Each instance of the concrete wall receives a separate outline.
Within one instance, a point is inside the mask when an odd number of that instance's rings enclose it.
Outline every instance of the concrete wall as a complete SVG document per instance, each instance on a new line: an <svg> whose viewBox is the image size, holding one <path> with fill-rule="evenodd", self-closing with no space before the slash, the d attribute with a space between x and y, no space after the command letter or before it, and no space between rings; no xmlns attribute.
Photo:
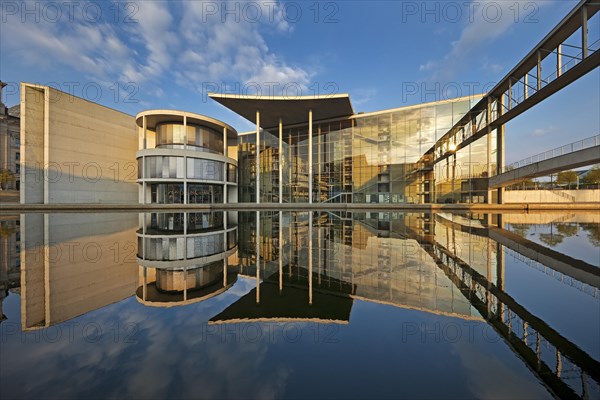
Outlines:
<svg viewBox="0 0 600 400"><path fill-rule="evenodd" d="M136 151L138 147L137 131L134 117L45 86L21 83L21 164L21 203L138 203Z"/></svg>
<svg viewBox="0 0 600 400"><path fill-rule="evenodd" d="M562 203L585 202L600 202L600 189L582 189L580 190L508 190L504 191L504 203Z"/></svg>

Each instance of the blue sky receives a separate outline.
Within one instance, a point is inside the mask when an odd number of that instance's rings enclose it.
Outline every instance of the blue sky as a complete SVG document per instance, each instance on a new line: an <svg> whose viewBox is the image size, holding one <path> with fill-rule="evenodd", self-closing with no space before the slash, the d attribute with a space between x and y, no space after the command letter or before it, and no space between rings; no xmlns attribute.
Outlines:
<svg viewBox="0 0 600 400"><path fill-rule="evenodd" d="M349 93L356 111L373 111L481 92L500 79L576 5L577 1L397 1L278 2L263 1L101 2L2 2L0 31L0 80L9 83L2 100L10 106L18 102L17 82L24 81L55 86L79 96L131 114L150 108L175 108L209 115L229 123L241 131L252 129L251 124L206 97L206 91L253 93L258 86L263 94ZM600 133L600 69L596 70L507 125L507 162ZM591 43L600 37L600 19L596 15L590 26Z"/></svg>

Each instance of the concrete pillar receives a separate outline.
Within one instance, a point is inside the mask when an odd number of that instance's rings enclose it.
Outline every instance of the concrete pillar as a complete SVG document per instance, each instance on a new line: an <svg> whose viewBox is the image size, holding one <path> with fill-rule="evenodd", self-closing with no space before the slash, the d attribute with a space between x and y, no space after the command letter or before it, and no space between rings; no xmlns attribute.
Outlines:
<svg viewBox="0 0 600 400"><path fill-rule="evenodd" d="M279 133L278 154L278 158L279 172L278 170L279 178L279 203L281 204L283 201L283 182L282 184L283 176L283 166L282 162L283 142L282 136L283 134L283 129L282 120L283 119L279 118ZM281 225L281 220L280 223Z"/></svg>
<svg viewBox="0 0 600 400"><path fill-rule="evenodd" d="M309 142L308 147L309 147L308 152L309 173L308 178L308 188L309 204L312 204L313 200L312 201L313 193L313 158L312 154L313 136L313 118L312 109L309 110L308 119L309 128L308 135Z"/></svg>
<svg viewBox="0 0 600 400"><path fill-rule="evenodd" d="M260 112L258 109L256 112L256 153L255 157L256 165L256 203L259 204L260 202Z"/></svg>

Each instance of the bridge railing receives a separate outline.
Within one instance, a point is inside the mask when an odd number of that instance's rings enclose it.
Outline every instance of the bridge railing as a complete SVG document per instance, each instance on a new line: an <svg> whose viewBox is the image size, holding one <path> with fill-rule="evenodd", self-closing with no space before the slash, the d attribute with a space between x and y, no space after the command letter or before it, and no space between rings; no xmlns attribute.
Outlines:
<svg viewBox="0 0 600 400"><path fill-rule="evenodd" d="M539 162L588 148L600 145L600 135L596 135L591 137L568 144L527 158L510 164L501 169L503 173L535 163Z"/></svg>

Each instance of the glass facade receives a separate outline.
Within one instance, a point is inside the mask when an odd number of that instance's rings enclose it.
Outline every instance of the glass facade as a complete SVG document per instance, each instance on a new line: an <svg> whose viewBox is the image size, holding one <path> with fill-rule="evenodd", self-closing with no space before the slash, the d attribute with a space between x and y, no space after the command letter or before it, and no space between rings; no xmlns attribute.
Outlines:
<svg viewBox="0 0 600 400"><path fill-rule="evenodd" d="M138 114L135 122L138 126L140 149L137 154L138 172L138 182L140 186L139 198L141 203L164 204L214 204L230 202L237 202L237 132L227 125L218 121L196 114L177 111L168 112L151 110Z"/></svg>
<svg viewBox="0 0 600 400"><path fill-rule="evenodd" d="M198 125L188 124L185 126L181 123L162 123L156 125L156 141L157 147L170 148L183 148L186 143L188 145L187 149L210 152L219 154L223 154L223 133L210 128Z"/></svg>
<svg viewBox="0 0 600 400"><path fill-rule="evenodd" d="M488 172L488 139L483 137L437 165L432 165L432 154L427 153L441 137L448 132L457 121L466 114L479 97L426 104L367 114L359 114L343 119L313 124L312 149L309 149L308 126L283 127L282 144L279 148L278 132L262 130L259 150L260 202L279 202L279 188L281 179L282 201L289 203L307 203L311 195L313 203L377 203L390 204L407 203L418 204L438 202L481 202L487 199L487 187L484 178ZM256 134L246 134L239 137L240 191L239 202L256 202ZM312 193L309 193L309 152L312 152Z"/></svg>

